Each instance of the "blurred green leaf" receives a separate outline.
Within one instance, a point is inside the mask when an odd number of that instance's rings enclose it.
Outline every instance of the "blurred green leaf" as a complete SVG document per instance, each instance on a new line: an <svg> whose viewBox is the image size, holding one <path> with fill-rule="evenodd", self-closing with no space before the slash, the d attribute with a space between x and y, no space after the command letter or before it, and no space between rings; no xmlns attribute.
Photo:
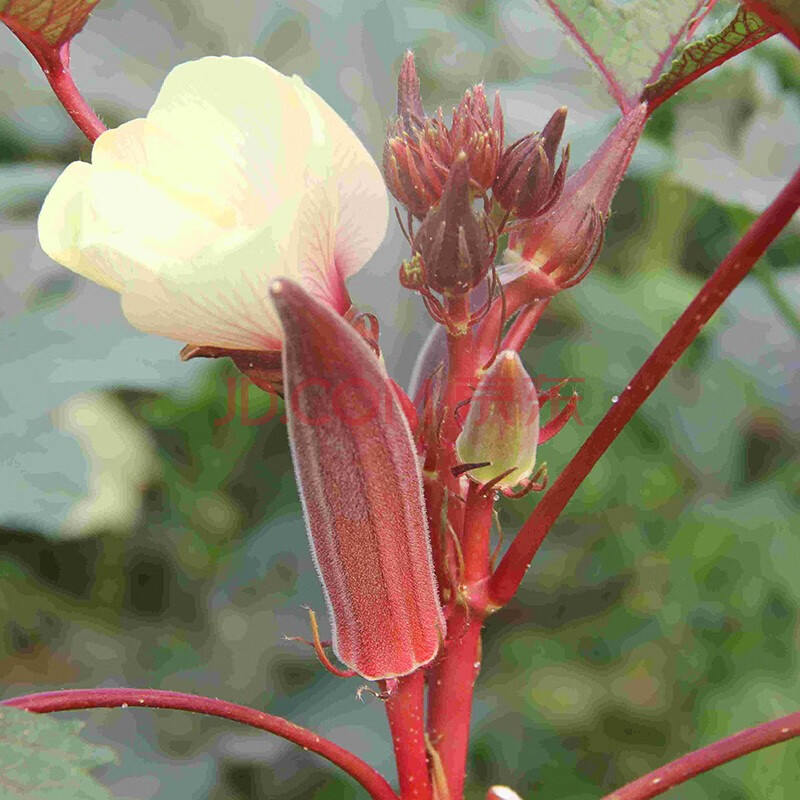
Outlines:
<svg viewBox="0 0 800 800"><path fill-rule="evenodd" d="M0 712L0 799L5 800L111 800L111 793L87 773L91 770L115 760L114 754L110 749L89 744L78 736L84 723L57 720L45 715L36 714L10 707L1 707Z"/></svg>

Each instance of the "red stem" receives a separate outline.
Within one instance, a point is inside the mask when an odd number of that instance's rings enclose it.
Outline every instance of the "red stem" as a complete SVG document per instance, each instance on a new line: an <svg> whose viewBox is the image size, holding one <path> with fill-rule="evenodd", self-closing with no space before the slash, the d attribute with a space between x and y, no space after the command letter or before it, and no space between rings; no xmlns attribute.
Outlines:
<svg viewBox="0 0 800 800"><path fill-rule="evenodd" d="M46 692L3 700L0 704L27 710L34 713L45 713L86 709L126 707L137 708L160 708L201 713L231 720L278 735L324 757L350 775L376 800L399 800L389 784L376 770L347 750L309 730L276 716L243 706L213 698L161 690L127 688L109 689L83 689Z"/></svg>
<svg viewBox="0 0 800 800"><path fill-rule="evenodd" d="M428 725L431 741L438 753L448 782L450 800L462 800L467 758L474 687L480 668L480 638L483 618L472 614L471 619L463 607L459 607L448 621L448 630L454 630L444 647L441 656L432 669L428 680L429 690Z"/></svg>
<svg viewBox="0 0 800 800"><path fill-rule="evenodd" d="M514 350L519 352L525 344L538 323L552 298L546 298L535 301L523 308L506 333L501 346L501 350Z"/></svg>
<svg viewBox="0 0 800 800"><path fill-rule="evenodd" d="M745 730L681 757L607 795L603 800L649 800L702 773L747 754L800 736L800 711L786 716Z"/></svg>
<svg viewBox="0 0 800 800"><path fill-rule="evenodd" d="M432 796L432 788L428 769L425 738L424 703L425 678L422 669L410 675L400 678L397 685L386 701L386 711L392 737L399 782L401 800L429 800Z"/></svg>
<svg viewBox="0 0 800 800"><path fill-rule="evenodd" d="M463 584L447 622L447 639L436 662L429 672L428 727L431 745L436 749L448 786L450 800L462 800L466 767L474 685L479 669L480 638L488 572L489 548L488 544L492 500L477 496L477 487L471 485L466 503L453 499L450 504L454 512L448 515L461 543L464 562ZM460 430L453 412L459 402L469 396L471 384L475 383L481 355L475 331L472 329L463 336L448 335L448 373L443 405L445 417L438 446L437 479L454 496L463 492L461 481L453 478L450 471L456 460L453 444ZM463 312L455 303L451 303L454 316Z"/></svg>
<svg viewBox="0 0 800 800"><path fill-rule="evenodd" d="M27 48L37 61L57 98L83 134L93 143L107 129L81 94L71 76L69 65L69 41L54 46L47 42L39 33L18 25L14 19L3 19L5 23Z"/></svg>
<svg viewBox="0 0 800 800"><path fill-rule="evenodd" d="M498 566L490 582L489 595L494 606L502 606L513 597L530 563L550 529L570 499L602 455L696 337L706 323L746 275L800 206L800 169L734 247L705 285L661 341L613 405L542 499L521 529Z"/></svg>
<svg viewBox="0 0 800 800"><path fill-rule="evenodd" d="M480 586L487 578L489 573L490 537L494 499L494 492L490 491L486 496L480 494L481 485L470 481L466 505L463 539L464 569L464 583L470 600L474 601L472 589ZM481 604L478 609L482 613L485 607Z"/></svg>
<svg viewBox="0 0 800 800"><path fill-rule="evenodd" d="M81 94L73 80L69 69L68 44L59 52L63 54L57 69L44 69L45 75L54 93L75 124L92 144L107 128Z"/></svg>

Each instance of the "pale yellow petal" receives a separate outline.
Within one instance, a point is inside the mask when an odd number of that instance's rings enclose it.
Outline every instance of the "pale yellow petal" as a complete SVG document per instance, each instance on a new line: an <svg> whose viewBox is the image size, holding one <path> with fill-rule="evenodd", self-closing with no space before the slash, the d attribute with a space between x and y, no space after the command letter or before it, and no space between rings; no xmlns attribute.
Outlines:
<svg viewBox="0 0 800 800"><path fill-rule="evenodd" d="M182 191L214 198L236 216L236 222L254 227L281 204L285 195L301 191L311 143L311 131L309 117L292 80L255 58L208 57L177 66L168 75L147 118L150 127L146 133L148 170Z"/></svg>
<svg viewBox="0 0 800 800"><path fill-rule="evenodd" d="M116 277L94 262L86 258L80 245L85 223L85 196L92 169L88 163L74 162L67 167L57 180L46 197L38 218L38 237L44 252L56 262L93 281L118 291L121 286Z"/></svg>
<svg viewBox="0 0 800 800"><path fill-rule="evenodd" d="M129 262L138 264L140 269L151 272L190 258L220 236L222 229L204 215L138 174L119 170L102 170L93 167L86 182L82 223L76 243L86 258L97 262L96 254L106 246L124 255ZM111 274L121 287L131 277L129 268L115 270L115 265L106 263L101 269Z"/></svg>
<svg viewBox="0 0 800 800"><path fill-rule="evenodd" d="M255 350L280 347L281 329L269 298L269 286L274 277L283 276L302 279L298 269L298 231L277 213L271 222L275 227L267 226L256 232L238 231L215 240L191 257L151 272L141 272L127 281L123 295L123 310L132 324L145 331L192 343ZM284 209L291 222L296 213L296 208Z"/></svg>
<svg viewBox="0 0 800 800"><path fill-rule="evenodd" d="M330 178L338 188L338 218L336 234L336 262L341 275L345 277L359 270L374 253L383 240L388 225L389 211L388 195L381 172L374 160L356 135L338 114L314 91L300 82L306 97L306 106L317 119L312 128L324 128L325 147L329 154L332 170Z"/></svg>

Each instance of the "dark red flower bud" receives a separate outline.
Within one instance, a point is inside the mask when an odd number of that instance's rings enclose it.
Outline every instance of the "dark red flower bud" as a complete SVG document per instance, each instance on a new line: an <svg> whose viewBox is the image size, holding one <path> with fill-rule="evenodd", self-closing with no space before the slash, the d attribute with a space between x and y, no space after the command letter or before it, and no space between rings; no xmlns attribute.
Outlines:
<svg viewBox="0 0 800 800"><path fill-rule="evenodd" d="M383 169L388 188L394 197L418 218L423 218L429 209L438 202L441 196L454 155L449 132L444 122L441 108L432 118L425 115L420 97L419 82L415 67L413 55L410 51L405 56L398 79L398 116L390 126L383 152Z"/></svg>
<svg viewBox="0 0 800 800"><path fill-rule="evenodd" d="M454 152L464 151L468 155L471 179L486 190L491 187L497 175L503 147L504 125L502 110L500 104L499 93L495 94L493 111L490 115L489 107L483 85L479 84L466 92L458 108L454 110L450 136Z"/></svg>
<svg viewBox="0 0 800 800"><path fill-rule="evenodd" d="M511 145L503 154L493 189L493 196L505 210L514 214L517 218L528 219L544 213L554 205L563 190L569 157L569 146L565 147L560 165L556 168L555 164L558 147L563 133L567 112L566 106L556 111L541 132L530 134Z"/></svg>
<svg viewBox="0 0 800 800"><path fill-rule="evenodd" d="M548 296L578 283L593 265L602 246L606 222L612 199L625 173L648 116L646 104L642 104L626 114L587 163L567 181L561 196L550 210L511 234L507 254L516 260L505 268L504 284L514 280L524 281L530 288L531 298Z"/></svg>
<svg viewBox="0 0 800 800"><path fill-rule="evenodd" d="M454 161L439 204L428 212L414 239L413 246L414 253L421 259L425 274L427 286L440 294L455 295L463 294L476 286L486 275L491 265L494 248L488 223L483 213L477 214L473 211L471 202L469 164L467 154L462 151Z"/></svg>
<svg viewBox="0 0 800 800"><path fill-rule="evenodd" d="M420 83L416 70L413 52L409 50L405 54L398 78L397 109L398 116L407 127L412 127L412 122L421 127L425 117L420 91Z"/></svg>

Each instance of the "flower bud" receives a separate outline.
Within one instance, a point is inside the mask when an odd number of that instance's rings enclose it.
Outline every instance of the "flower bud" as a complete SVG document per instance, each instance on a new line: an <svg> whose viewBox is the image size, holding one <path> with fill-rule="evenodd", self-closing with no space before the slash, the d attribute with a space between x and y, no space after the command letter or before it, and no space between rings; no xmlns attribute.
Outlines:
<svg viewBox="0 0 800 800"><path fill-rule="evenodd" d="M504 126L502 110L500 105L499 92L495 94L493 111L490 115L488 104L483 85L479 84L466 92L458 108L454 110L450 136L453 149L456 153L463 151L468 155L470 178L483 188L488 189L492 186L498 171L503 146Z"/></svg>
<svg viewBox="0 0 800 800"><path fill-rule="evenodd" d="M520 281L530 288L531 298L549 296L576 284L586 275L598 256L603 242L605 226L612 199L627 168L647 118L647 104L641 104L626 114L587 163L568 180L559 199L547 213L535 219L510 235L508 254L514 261L501 271L502 282Z"/></svg>
<svg viewBox="0 0 800 800"><path fill-rule="evenodd" d="M477 214L472 210L468 156L462 151L454 161L439 205L428 212L414 239L413 252L421 259L428 287L441 294L450 295L463 294L478 285L490 268L494 249L488 223L483 213Z"/></svg>
<svg viewBox="0 0 800 800"><path fill-rule="evenodd" d="M397 115L407 127L421 126L425 119L425 115L421 99L419 78L416 70L413 52L409 50L405 54L398 78L397 107Z"/></svg>
<svg viewBox="0 0 800 800"><path fill-rule="evenodd" d="M536 389L516 352L509 350L499 354L494 363L480 381L471 401L463 428L456 441L456 449L459 460L465 464L489 464L469 470L468 476L476 482L487 483L508 472L495 486L500 489L513 486L530 475L535 465L539 434L539 403Z"/></svg>
<svg viewBox="0 0 800 800"><path fill-rule="evenodd" d="M397 117L390 127L383 150L383 169L387 185L392 195L414 215L421 219L440 199L454 155L449 132L444 122L441 108L433 118L426 116L421 103L419 80L416 72L413 54L409 51L405 56L398 79Z"/></svg>
<svg viewBox="0 0 800 800"><path fill-rule="evenodd" d="M342 662L367 679L386 679L407 674L434 659L445 630L434 573L422 491L421 471L406 416L379 360L362 337L335 312L288 279L274 282L270 291L285 333L283 364L290 445L312 550L330 612L334 651Z"/></svg>
<svg viewBox="0 0 800 800"><path fill-rule="evenodd" d="M555 162L559 143L562 137L567 113L565 106L555 112L541 133L530 134L514 143L504 152L494 185L493 196L503 208L521 219L528 219L545 212L557 201L563 189L569 157L569 147L565 147L560 165L556 169Z"/></svg>

